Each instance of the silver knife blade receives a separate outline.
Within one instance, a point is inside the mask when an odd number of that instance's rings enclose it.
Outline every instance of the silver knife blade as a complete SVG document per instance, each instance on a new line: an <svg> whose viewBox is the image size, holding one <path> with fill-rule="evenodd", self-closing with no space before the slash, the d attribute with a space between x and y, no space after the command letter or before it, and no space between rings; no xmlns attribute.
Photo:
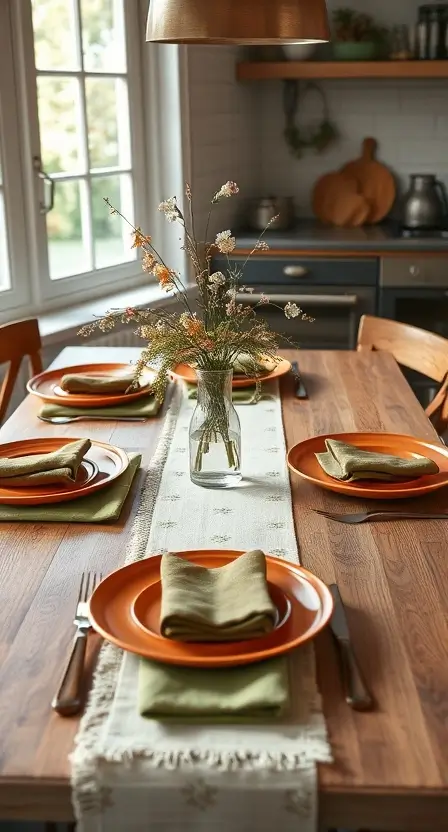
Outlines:
<svg viewBox="0 0 448 832"><path fill-rule="evenodd" d="M334 606L332 617L330 622L330 626L336 638L350 641L350 634L344 607L338 586L335 584L331 584L329 588L333 598Z"/></svg>
<svg viewBox="0 0 448 832"><path fill-rule="evenodd" d="M295 374L296 378L295 397L299 399L308 399L308 395L300 373L299 366L297 361L291 361L291 371Z"/></svg>
<svg viewBox="0 0 448 832"><path fill-rule="evenodd" d="M337 585L333 584L329 587L334 603L334 609L330 624L331 629L338 643L346 702L355 710L370 710L373 706L373 700L367 688L358 665L352 645L351 638L343 602Z"/></svg>

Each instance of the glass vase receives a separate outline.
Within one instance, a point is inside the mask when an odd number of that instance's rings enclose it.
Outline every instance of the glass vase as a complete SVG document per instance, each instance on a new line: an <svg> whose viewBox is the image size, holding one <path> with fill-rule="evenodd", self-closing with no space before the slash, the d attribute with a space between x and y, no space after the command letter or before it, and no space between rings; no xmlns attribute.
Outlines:
<svg viewBox="0 0 448 832"><path fill-rule="evenodd" d="M189 432L190 476L194 483L203 487L216 488L227 488L235 486L242 478L240 467L241 461L241 431L239 418L232 402L232 383L233 371L211 371L197 370L197 404L191 420Z"/></svg>

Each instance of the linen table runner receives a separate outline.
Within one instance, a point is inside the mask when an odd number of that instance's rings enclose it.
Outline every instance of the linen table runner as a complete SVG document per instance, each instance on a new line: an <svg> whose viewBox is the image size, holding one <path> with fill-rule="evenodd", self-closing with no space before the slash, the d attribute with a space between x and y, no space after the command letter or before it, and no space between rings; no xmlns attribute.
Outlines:
<svg viewBox="0 0 448 832"><path fill-rule="evenodd" d="M289 656L292 711L283 718L255 724L176 724L142 718L138 711L138 657L107 644L102 650L87 712L83 718L72 758L72 781L74 806L81 832L212 832L272 832L273 826L285 832L315 832L317 811L317 762L332 761L315 678L313 646L304 646ZM238 408L242 428L243 480L241 487L227 490L200 489L189 481L188 428L195 403L177 391L155 456L150 466L126 562L165 552L200 548L259 549L293 562L298 562L278 385L269 382L270 398L252 406Z"/></svg>

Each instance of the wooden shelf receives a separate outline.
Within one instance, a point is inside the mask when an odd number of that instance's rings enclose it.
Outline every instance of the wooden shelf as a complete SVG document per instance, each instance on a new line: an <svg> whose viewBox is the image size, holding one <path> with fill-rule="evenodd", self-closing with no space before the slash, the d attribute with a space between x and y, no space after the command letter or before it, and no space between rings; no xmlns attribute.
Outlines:
<svg viewBox="0 0 448 832"><path fill-rule="evenodd" d="M437 78L448 78L448 60L443 61L390 61L350 62L335 61L329 62L308 61L260 62L242 62L237 65L237 80L303 79L340 79L349 78L354 79L381 78L414 79Z"/></svg>

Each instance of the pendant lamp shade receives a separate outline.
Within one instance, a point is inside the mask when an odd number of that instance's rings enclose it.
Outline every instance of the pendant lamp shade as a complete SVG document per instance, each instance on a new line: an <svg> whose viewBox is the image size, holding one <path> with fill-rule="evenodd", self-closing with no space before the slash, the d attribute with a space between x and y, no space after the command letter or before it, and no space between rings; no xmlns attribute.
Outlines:
<svg viewBox="0 0 448 832"><path fill-rule="evenodd" d="M329 29L325 0L150 0L147 25L147 41L190 44L202 44L279 45L283 43L320 42L329 40Z"/></svg>

